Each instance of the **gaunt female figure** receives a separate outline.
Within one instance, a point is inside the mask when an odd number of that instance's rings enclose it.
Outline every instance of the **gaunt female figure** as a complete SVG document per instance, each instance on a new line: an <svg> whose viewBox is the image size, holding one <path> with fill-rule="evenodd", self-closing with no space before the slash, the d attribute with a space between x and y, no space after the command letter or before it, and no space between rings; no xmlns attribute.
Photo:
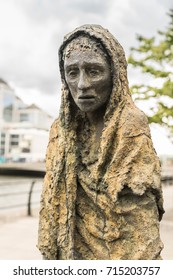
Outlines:
<svg viewBox="0 0 173 280"><path fill-rule="evenodd" d="M46 172L41 201L38 248L46 259L103 260L138 260L142 259L149 260L159 259L162 248L159 231L159 221L163 215L162 200L162 194L160 182L160 164L152 143L146 116L133 103L129 90L126 70L127 66L123 49L116 39L106 30L100 26L92 25L85 25L76 29L65 37L59 52L59 59L62 82L62 97L59 117L53 124L51 128L46 160Z"/></svg>

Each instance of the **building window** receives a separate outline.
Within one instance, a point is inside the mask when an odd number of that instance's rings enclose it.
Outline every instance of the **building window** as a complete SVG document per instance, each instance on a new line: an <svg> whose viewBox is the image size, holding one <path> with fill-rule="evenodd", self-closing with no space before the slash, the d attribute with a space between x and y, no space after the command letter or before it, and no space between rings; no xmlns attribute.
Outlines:
<svg viewBox="0 0 173 280"><path fill-rule="evenodd" d="M3 113L3 117L5 121L10 122L12 121L12 117L13 107L14 106L10 105L6 107L4 107Z"/></svg>
<svg viewBox="0 0 173 280"><path fill-rule="evenodd" d="M4 148L0 148L0 156L3 156L5 153L5 149Z"/></svg>
<svg viewBox="0 0 173 280"><path fill-rule="evenodd" d="M14 108L13 110L14 98L13 93L5 92L5 94L3 96L3 118L6 122L10 122L13 121L13 112Z"/></svg>
<svg viewBox="0 0 173 280"><path fill-rule="evenodd" d="M20 113L20 122L29 121L29 115L26 113Z"/></svg>
<svg viewBox="0 0 173 280"><path fill-rule="evenodd" d="M24 153L30 153L30 148L23 148L22 151Z"/></svg>
<svg viewBox="0 0 173 280"><path fill-rule="evenodd" d="M0 156L3 156L5 153L5 134L6 133L2 132L0 134Z"/></svg>
<svg viewBox="0 0 173 280"><path fill-rule="evenodd" d="M13 146L17 146L18 145L18 141L10 141L10 145Z"/></svg>
<svg viewBox="0 0 173 280"><path fill-rule="evenodd" d="M10 137L12 139L18 139L19 137L19 135L17 134L11 134Z"/></svg>
<svg viewBox="0 0 173 280"><path fill-rule="evenodd" d="M0 136L0 143L1 145L5 145L5 133L1 133Z"/></svg>
<svg viewBox="0 0 173 280"><path fill-rule="evenodd" d="M19 145L19 135L15 134L11 134L10 137L10 146L14 146L12 147L17 146Z"/></svg>

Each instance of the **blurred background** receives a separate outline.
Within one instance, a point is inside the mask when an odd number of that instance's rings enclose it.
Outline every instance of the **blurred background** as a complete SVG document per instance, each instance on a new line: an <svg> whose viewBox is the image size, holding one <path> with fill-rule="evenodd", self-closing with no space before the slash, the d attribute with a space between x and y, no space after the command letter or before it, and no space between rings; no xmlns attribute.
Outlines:
<svg viewBox="0 0 173 280"><path fill-rule="evenodd" d="M144 1L132 0L58 0L0 0L0 135L0 259L42 259L36 247L37 239L39 202L45 168L44 164L50 126L53 121L58 115L60 103L61 84L58 63L58 49L63 40L63 36L82 24L99 24L108 29L118 40L124 48L128 64L128 73L129 83L134 101L148 116L154 146L161 161L164 204L166 212L161 223L161 236L165 246L162 255L164 259L173 259L173 124L173 9L172 0L148 0Z"/></svg>

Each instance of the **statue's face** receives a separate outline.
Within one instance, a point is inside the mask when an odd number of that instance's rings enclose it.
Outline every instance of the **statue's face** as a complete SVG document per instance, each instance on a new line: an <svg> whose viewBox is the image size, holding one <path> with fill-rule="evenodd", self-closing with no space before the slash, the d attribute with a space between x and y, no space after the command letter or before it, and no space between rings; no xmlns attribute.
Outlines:
<svg viewBox="0 0 173 280"><path fill-rule="evenodd" d="M110 95L112 88L111 68L106 58L101 51L96 53L93 49L89 49L84 51L79 49L80 50L73 50L68 57L66 55L64 66L65 74L65 78L74 101L81 111L88 112L92 112L102 107L107 101Z"/></svg>

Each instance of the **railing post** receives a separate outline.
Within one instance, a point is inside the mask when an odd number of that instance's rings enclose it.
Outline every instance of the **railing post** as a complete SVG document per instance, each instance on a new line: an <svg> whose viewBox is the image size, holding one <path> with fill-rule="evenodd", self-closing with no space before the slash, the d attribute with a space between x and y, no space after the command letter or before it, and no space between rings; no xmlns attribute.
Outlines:
<svg viewBox="0 0 173 280"><path fill-rule="evenodd" d="M32 215L31 210L31 203L32 193L35 182L36 181L32 181L31 186L29 191L28 200L28 204L27 211L28 209L27 213L29 217L30 216Z"/></svg>

